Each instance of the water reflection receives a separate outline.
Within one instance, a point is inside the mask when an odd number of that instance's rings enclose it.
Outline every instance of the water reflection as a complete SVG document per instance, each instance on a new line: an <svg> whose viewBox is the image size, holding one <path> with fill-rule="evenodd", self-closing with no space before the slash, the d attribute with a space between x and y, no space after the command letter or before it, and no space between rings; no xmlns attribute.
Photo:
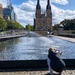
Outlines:
<svg viewBox="0 0 75 75"><path fill-rule="evenodd" d="M50 47L53 47L58 49L62 51L62 56L60 57L67 59L67 58L70 59L75 58L75 53L74 55L75 51L74 48L75 50L75 43L74 43L67 41L52 37L20 37L22 38L17 38L1 42L0 43L0 60L33 60L42 59L46 59L47 58L48 50Z"/></svg>

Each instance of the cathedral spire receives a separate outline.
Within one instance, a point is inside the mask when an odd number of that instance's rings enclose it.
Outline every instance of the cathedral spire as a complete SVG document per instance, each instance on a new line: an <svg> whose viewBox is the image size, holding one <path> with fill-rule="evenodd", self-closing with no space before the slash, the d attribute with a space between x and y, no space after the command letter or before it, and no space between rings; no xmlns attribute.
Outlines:
<svg viewBox="0 0 75 75"><path fill-rule="evenodd" d="M49 0L47 2L48 6L50 2L49 1Z"/></svg>
<svg viewBox="0 0 75 75"><path fill-rule="evenodd" d="M37 4L36 9L41 9L39 0L37 0Z"/></svg>
<svg viewBox="0 0 75 75"><path fill-rule="evenodd" d="M51 9L50 2L50 0L47 0L47 9Z"/></svg>
<svg viewBox="0 0 75 75"><path fill-rule="evenodd" d="M37 0L37 5L39 5L39 0Z"/></svg>

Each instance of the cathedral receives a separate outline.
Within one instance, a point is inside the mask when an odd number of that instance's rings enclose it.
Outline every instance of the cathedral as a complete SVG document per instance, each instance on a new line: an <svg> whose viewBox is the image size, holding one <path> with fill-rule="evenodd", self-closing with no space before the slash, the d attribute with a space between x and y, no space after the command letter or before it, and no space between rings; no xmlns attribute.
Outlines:
<svg viewBox="0 0 75 75"><path fill-rule="evenodd" d="M52 17L51 6L49 0L47 0L46 13L41 14L41 8L39 0L37 0L36 10L34 22L34 27L35 31L52 31Z"/></svg>

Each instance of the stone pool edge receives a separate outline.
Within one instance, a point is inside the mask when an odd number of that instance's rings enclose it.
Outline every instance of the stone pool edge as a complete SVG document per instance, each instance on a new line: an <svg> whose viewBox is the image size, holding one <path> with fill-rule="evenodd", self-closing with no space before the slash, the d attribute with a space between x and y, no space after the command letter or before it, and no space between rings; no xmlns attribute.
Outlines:
<svg viewBox="0 0 75 75"><path fill-rule="evenodd" d="M75 38L71 38L67 37L58 36L50 35L53 37L59 38L65 40L75 43Z"/></svg>
<svg viewBox="0 0 75 75"><path fill-rule="evenodd" d="M9 61L0 61L0 69L24 69L37 68L38 69L39 68L43 68L47 69L48 68L47 61L48 60L13 60ZM66 67L75 67L75 59L63 59L66 64Z"/></svg>

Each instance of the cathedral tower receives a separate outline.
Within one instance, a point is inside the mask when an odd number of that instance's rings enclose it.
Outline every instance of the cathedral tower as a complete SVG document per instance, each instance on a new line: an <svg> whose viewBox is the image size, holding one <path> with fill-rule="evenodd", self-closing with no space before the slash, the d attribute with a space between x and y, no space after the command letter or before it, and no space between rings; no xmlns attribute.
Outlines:
<svg viewBox="0 0 75 75"><path fill-rule="evenodd" d="M36 11L36 18L39 18L41 15L41 9L40 5L39 0L37 0Z"/></svg>
<svg viewBox="0 0 75 75"><path fill-rule="evenodd" d="M48 29L48 31L52 30L52 14L51 9L50 0L47 0L46 13L47 17L47 21L48 27L50 24L50 29Z"/></svg>
<svg viewBox="0 0 75 75"><path fill-rule="evenodd" d="M52 15L51 10L50 1L48 0L47 1L46 11L47 17L51 17L51 13Z"/></svg>
<svg viewBox="0 0 75 75"><path fill-rule="evenodd" d="M50 2L51 1L47 0L46 13L41 14L41 8L39 0L37 0L36 11L34 22L34 29L37 31L52 31L52 14L51 9Z"/></svg>

